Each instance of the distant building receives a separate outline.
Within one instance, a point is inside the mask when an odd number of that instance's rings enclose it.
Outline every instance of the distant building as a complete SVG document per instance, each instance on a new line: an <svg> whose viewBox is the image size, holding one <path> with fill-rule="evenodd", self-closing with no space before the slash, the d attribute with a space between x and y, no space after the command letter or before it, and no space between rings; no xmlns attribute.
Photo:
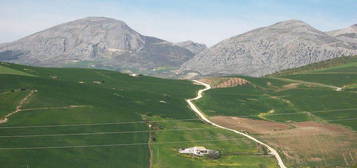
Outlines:
<svg viewBox="0 0 357 168"><path fill-rule="evenodd" d="M205 147L201 146L194 146L196 147L192 147L183 149L179 149L179 153L184 154L192 154L198 156L203 156L207 155L212 157L213 158L219 158L219 152L214 150L206 149Z"/></svg>
<svg viewBox="0 0 357 168"><path fill-rule="evenodd" d="M94 84L100 84L104 83L104 81L93 81Z"/></svg>
<svg viewBox="0 0 357 168"><path fill-rule="evenodd" d="M140 75L133 73L132 73L128 75L131 75L129 76L136 77Z"/></svg>

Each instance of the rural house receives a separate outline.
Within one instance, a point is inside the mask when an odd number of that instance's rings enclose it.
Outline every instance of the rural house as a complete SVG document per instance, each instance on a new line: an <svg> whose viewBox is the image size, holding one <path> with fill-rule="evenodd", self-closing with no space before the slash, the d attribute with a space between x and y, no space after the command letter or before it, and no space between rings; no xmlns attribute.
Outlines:
<svg viewBox="0 0 357 168"><path fill-rule="evenodd" d="M204 148L206 147L200 146L196 146L194 147L187 148L181 149L179 149L179 153L184 154L192 154L198 156L203 156L213 154L217 154L220 152L208 149Z"/></svg>

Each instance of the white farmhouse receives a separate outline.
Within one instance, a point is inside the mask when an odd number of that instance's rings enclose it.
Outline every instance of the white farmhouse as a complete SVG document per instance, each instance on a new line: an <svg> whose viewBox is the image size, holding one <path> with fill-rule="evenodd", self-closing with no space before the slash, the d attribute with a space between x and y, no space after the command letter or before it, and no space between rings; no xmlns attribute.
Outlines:
<svg viewBox="0 0 357 168"><path fill-rule="evenodd" d="M198 156L203 156L208 154L209 152L209 150L202 146L196 146L194 147L182 149L179 149L179 153L184 154L192 154Z"/></svg>
<svg viewBox="0 0 357 168"><path fill-rule="evenodd" d="M138 74L132 73L128 75L132 76L130 77L138 77Z"/></svg>

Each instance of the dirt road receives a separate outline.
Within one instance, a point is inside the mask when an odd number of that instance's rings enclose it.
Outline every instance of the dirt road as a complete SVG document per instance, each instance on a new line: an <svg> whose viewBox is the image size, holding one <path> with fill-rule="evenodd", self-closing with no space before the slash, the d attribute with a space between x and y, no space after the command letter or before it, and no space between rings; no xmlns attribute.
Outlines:
<svg viewBox="0 0 357 168"><path fill-rule="evenodd" d="M194 105L193 101L200 99L202 97L202 93L212 88L211 87L209 84L207 84L196 80L192 80L196 83L205 86L205 88L200 90L199 90L197 95L195 98L187 99L186 100L192 110L204 121L216 127L230 131L231 131L244 136L267 148L270 152L270 154L274 156L276 159L280 168L286 168L278 152L274 149L268 145L247 134L240 132L236 130L224 127L215 123L211 121L205 116L203 112L200 111L196 105Z"/></svg>
<svg viewBox="0 0 357 168"><path fill-rule="evenodd" d="M38 91L36 90L31 90L29 94L22 99L16 107L15 111L11 112L4 116L5 117L1 120L0 121L0 125L1 123L5 123L7 122L9 117L23 110L22 109L23 106L34 93Z"/></svg>

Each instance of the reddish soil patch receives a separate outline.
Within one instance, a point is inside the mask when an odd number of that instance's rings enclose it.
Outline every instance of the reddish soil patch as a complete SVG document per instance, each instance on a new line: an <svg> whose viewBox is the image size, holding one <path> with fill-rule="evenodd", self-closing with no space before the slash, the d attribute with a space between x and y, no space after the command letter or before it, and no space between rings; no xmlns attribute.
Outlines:
<svg viewBox="0 0 357 168"><path fill-rule="evenodd" d="M212 88L222 88L233 87L247 84L250 82L242 78L238 78L236 77L234 78L209 78L201 79L202 82L210 84Z"/></svg>
<svg viewBox="0 0 357 168"><path fill-rule="evenodd" d="M312 121L307 122L285 123L249 119L236 117L217 116L209 118L214 122L226 127L242 131L246 131L250 134L258 134L257 137L282 152L285 156L290 166L294 167L301 164L312 163L319 165L319 167L349 166L357 164L357 138L357 133L347 128L338 125L323 123L312 122Z"/></svg>

